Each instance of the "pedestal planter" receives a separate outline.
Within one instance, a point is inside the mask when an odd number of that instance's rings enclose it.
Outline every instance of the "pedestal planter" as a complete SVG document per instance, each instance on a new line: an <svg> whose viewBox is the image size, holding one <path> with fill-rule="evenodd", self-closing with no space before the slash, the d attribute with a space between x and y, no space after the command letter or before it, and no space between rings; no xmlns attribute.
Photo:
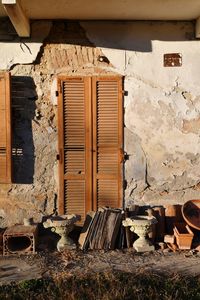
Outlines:
<svg viewBox="0 0 200 300"><path fill-rule="evenodd" d="M60 252L64 250L69 250L76 249L76 245L73 240L67 235L73 230L74 226L75 223L80 220L80 216L76 215L63 215L61 216L55 216L48 218L44 223L43 221L43 226L46 228L51 228L51 231L57 233L61 237L57 244L57 250Z"/></svg>
<svg viewBox="0 0 200 300"><path fill-rule="evenodd" d="M131 231L136 233L139 237L133 244L133 246L137 252L144 252L151 251L155 250L155 248L147 237L147 235L151 229L151 227L152 225L157 223L157 222L156 218L152 216L151 217L147 216L139 215L138 216L134 216L130 218L126 218L123 222L123 226L127 227L128 226L129 226Z"/></svg>

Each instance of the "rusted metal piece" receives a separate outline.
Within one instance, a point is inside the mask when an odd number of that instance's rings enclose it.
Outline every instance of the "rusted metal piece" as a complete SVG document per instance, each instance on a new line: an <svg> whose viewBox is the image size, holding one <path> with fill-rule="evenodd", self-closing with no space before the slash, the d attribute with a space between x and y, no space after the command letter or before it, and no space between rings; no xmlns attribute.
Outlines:
<svg viewBox="0 0 200 300"><path fill-rule="evenodd" d="M164 54L164 67L178 67L182 66L182 55L179 53L171 53L169 54Z"/></svg>
<svg viewBox="0 0 200 300"><path fill-rule="evenodd" d="M38 232L37 225L23 226L25 225L15 225L11 227L7 229L6 229L3 235L3 254L4 256L20 254L35 254L36 252L36 248L35 250L37 239L37 234Z"/></svg>

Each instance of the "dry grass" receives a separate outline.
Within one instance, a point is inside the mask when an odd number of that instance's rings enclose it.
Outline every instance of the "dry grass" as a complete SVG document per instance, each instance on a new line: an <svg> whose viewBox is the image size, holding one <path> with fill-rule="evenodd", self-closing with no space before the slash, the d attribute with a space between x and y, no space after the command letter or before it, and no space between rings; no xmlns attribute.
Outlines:
<svg viewBox="0 0 200 300"><path fill-rule="evenodd" d="M0 299L21 300L35 299L40 300L58 300L60 299L71 300L135 300L133 299L142 300L151 299L155 300L160 299L165 300L200 300L200 282L198 278L191 278L181 277L178 275L174 275L169 278L156 274L138 273L136 274L120 272L105 272L103 273L98 273L82 274L78 276L63 276L55 279L49 278L36 280L24 281L16 285L15 284L7 286L0 287Z"/></svg>

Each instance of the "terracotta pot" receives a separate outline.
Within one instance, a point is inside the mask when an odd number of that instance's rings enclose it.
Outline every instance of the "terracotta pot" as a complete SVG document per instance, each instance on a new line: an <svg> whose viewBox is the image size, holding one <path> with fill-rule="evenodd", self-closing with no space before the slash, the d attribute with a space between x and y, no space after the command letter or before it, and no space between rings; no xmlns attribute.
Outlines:
<svg viewBox="0 0 200 300"><path fill-rule="evenodd" d="M155 226L156 228L156 238L155 238L157 242L163 242L165 233L165 208L161 206L157 207L155 207L153 208L154 212L154 216L155 216L158 222Z"/></svg>
<svg viewBox="0 0 200 300"><path fill-rule="evenodd" d="M169 234L173 234L174 223L179 223L183 221L182 213L181 210L182 206L180 205L168 205L166 206L165 207L165 217L166 233Z"/></svg>
<svg viewBox="0 0 200 300"><path fill-rule="evenodd" d="M156 236L156 224L152 224L151 229L148 234L148 236L152 243L154 244ZM151 208L147 209L146 211L149 217L154 217L154 210Z"/></svg>
<svg viewBox="0 0 200 300"><path fill-rule="evenodd" d="M187 224L183 223L176 223L174 227L174 234L176 238L176 242L180 250L181 249L191 249L192 242L194 234L191 230Z"/></svg>
<svg viewBox="0 0 200 300"><path fill-rule="evenodd" d="M182 210L182 214L184 219L188 225L198 230L200 230L200 199L192 200L188 201L183 205Z"/></svg>

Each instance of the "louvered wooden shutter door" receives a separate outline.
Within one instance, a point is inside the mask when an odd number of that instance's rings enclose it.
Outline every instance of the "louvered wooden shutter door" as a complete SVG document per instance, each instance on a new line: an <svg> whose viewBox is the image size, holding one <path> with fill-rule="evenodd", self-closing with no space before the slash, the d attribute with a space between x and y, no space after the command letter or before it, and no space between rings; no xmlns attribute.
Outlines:
<svg viewBox="0 0 200 300"><path fill-rule="evenodd" d="M79 77L65 77L59 79L58 84L61 89L60 93L58 109L59 109L59 138L60 160L60 179L61 183L60 188L60 197L59 202L60 206L59 213L76 214L81 215L82 221L83 223L86 212L91 209L90 202L91 204L91 133L90 129L91 111L91 89L90 78Z"/></svg>
<svg viewBox="0 0 200 300"><path fill-rule="evenodd" d="M93 100L93 198L94 210L101 206L118 207L122 207L122 154L123 132L122 109L122 77L94 77L92 83L93 92L92 96Z"/></svg>
<svg viewBox="0 0 200 300"><path fill-rule="evenodd" d="M0 73L0 183L10 183L11 181L11 116L10 95L10 74L8 73Z"/></svg>

